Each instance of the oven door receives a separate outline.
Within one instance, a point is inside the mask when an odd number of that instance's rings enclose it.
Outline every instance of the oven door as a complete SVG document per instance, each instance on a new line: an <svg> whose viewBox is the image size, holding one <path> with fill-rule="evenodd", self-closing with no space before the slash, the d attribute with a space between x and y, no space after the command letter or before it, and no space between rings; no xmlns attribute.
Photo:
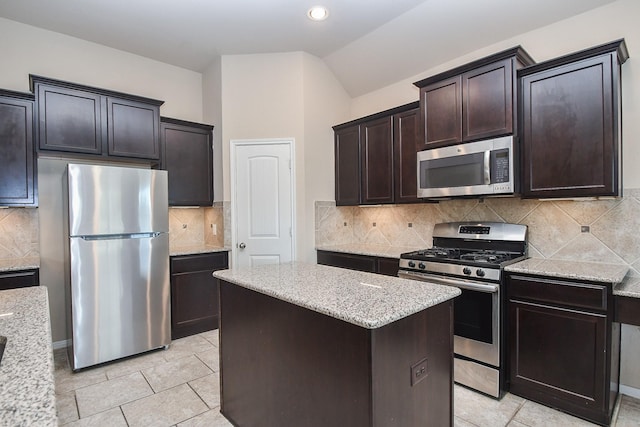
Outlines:
<svg viewBox="0 0 640 427"><path fill-rule="evenodd" d="M397 277L425 281L442 285L458 287L463 293L454 299L454 350L455 354L490 365L500 367L500 286L496 283L479 282L440 276L427 273L400 270Z"/></svg>

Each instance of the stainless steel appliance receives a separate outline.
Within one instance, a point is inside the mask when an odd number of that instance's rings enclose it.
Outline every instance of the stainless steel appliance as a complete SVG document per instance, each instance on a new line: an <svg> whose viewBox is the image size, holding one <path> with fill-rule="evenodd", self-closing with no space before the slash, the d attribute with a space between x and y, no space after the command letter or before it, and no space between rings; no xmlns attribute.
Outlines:
<svg viewBox="0 0 640 427"><path fill-rule="evenodd" d="M432 282L457 287L462 290L462 294L454 300L454 381L497 398L501 397L505 389L505 348L502 344L504 332L503 323L505 306L503 286L503 267L526 258L527 248L527 227L523 225L488 222L458 222L436 224L433 233L433 248L401 254L399 277Z"/></svg>
<svg viewBox="0 0 640 427"><path fill-rule="evenodd" d="M417 172L418 198L440 198L453 196L513 194L518 191L514 177L515 161L513 135L504 137L426 150L417 153Z"/></svg>
<svg viewBox="0 0 640 427"><path fill-rule="evenodd" d="M170 343L170 301L167 172L126 167L69 164L65 174L66 182L63 186L65 229L68 239L65 246L66 278L69 304L70 336L72 340L69 352L72 368L75 370L165 346Z"/></svg>

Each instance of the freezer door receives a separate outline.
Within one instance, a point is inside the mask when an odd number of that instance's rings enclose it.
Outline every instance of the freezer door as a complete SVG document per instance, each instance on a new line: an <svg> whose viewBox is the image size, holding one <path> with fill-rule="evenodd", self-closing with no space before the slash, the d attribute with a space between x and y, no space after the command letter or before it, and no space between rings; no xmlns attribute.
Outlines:
<svg viewBox="0 0 640 427"><path fill-rule="evenodd" d="M168 232L167 171L162 171L128 167L75 164L69 164L67 168L69 232L69 236L112 235L155 231Z"/></svg>
<svg viewBox="0 0 640 427"><path fill-rule="evenodd" d="M139 353L170 344L170 301L168 235L163 233L156 237L90 240L79 238L70 238L71 278L71 302L73 361L73 369L78 369Z"/></svg>

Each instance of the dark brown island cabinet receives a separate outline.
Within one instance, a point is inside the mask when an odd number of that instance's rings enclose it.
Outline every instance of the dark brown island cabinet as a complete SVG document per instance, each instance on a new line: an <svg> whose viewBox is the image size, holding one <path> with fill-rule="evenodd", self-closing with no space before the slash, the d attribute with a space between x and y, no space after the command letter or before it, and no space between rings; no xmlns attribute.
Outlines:
<svg viewBox="0 0 640 427"><path fill-rule="evenodd" d="M335 144L335 196L337 205L381 204L417 202L417 192L416 154L419 146L419 104L416 102L334 126Z"/></svg>
<svg viewBox="0 0 640 427"><path fill-rule="evenodd" d="M220 284L221 311L220 340L221 413L235 425L260 427L281 426L325 427L330 426L370 427L387 426L453 426L453 352L452 299L377 328L369 329L221 279ZM318 286L322 285L320 274Z"/></svg>
<svg viewBox="0 0 640 427"><path fill-rule="evenodd" d="M33 115L34 98L32 94L28 94L0 89L0 206L37 206L36 175L36 170L34 158Z"/></svg>
<svg viewBox="0 0 640 427"><path fill-rule="evenodd" d="M619 376L621 329L614 317L614 301L611 284L515 274L510 274L507 280L508 316L509 386L512 393L602 425L609 425L619 391Z"/></svg>
<svg viewBox="0 0 640 427"><path fill-rule="evenodd" d="M35 269L16 270L0 272L0 290L12 289L26 287L39 286L39 269L35 268Z"/></svg>
<svg viewBox="0 0 640 427"><path fill-rule="evenodd" d="M337 267L360 271L375 273L397 277L399 268L399 259L347 253L319 250L317 250L317 264Z"/></svg>
<svg viewBox="0 0 640 427"><path fill-rule="evenodd" d="M629 58L624 39L565 56L519 70L521 110L521 138L523 166L522 196L534 198L613 196L621 196L621 65Z"/></svg>
<svg viewBox="0 0 640 427"><path fill-rule="evenodd" d="M36 133L38 142L37 147L40 152L63 152L74 157L105 158L116 160L150 161L157 164L160 159L160 120L159 109L163 102L147 98L61 81L39 76L30 75L31 88L36 98Z"/></svg>
<svg viewBox="0 0 640 427"><path fill-rule="evenodd" d="M211 206L213 202L213 126L174 119L165 117L161 117L160 131L163 156L162 155L161 169L168 171L168 197L170 206Z"/></svg>
<svg viewBox="0 0 640 427"><path fill-rule="evenodd" d="M214 279L212 275L214 271L228 268L228 251L210 253L174 256L170 256L171 312L171 319L172 339L176 339L218 328L219 316L219 298L218 281Z"/></svg>
<svg viewBox="0 0 640 427"><path fill-rule="evenodd" d="M422 150L516 133L517 91L516 70L535 63L525 50L518 46L413 83L420 88L420 103L422 128L424 132Z"/></svg>

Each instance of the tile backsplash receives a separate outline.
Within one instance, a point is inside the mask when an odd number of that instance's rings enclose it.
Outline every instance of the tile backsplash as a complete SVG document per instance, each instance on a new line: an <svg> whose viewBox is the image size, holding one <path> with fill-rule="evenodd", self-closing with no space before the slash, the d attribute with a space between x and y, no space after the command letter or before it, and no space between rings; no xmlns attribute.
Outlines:
<svg viewBox="0 0 640 427"><path fill-rule="evenodd" d="M214 205L213 207L202 208L169 208L169 217L170 245L174 247L200 245L224 246L224 220L221 206ZM216 234L213 234L215 228Z"/></svg>
<svg viewBox="0 0 640 427"><path fill-rule="evenodd" d="M0 260L28 258L39 257L39 228L38 213L37 209L13 208L0 209Z"/></svg>
<svg viewBox="0 0 640 427"><path fill-rule="evenodd" d="M316 246L355 243L425 248L431 246L432 230L435 223L453 221L491 221L527 224L529 235L529 255L533 257L569 260L578 260L629 265L631 274L640 275L640 233L635 232L640 228L640 189L625 190L623 198L600 200L564 200L546 201L509 198L466 199L407 205L367 207L336 207L334 202L315 202L315 236Z"/></svg>
<svg viewBox="0 0 640 427"><path fill-rule="evenodd" d="M225 224L222 203L216 203L213 207L184 209L178 208L169 208L170 246L175 247L201 245L224 246L225 234ZM39 228L38 209L22 208L0 209L0 261L33 258L39 258ZM214 225L217 233L213 234Z"/></svg>

